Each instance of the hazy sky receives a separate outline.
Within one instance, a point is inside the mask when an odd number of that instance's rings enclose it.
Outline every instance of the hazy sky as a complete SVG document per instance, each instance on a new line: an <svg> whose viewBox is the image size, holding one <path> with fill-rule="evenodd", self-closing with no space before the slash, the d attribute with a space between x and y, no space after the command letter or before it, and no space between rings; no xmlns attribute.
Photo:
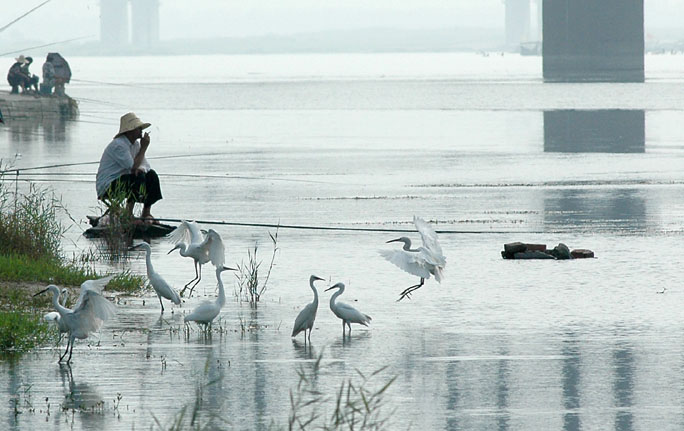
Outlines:
<svg viewBox="0 0 684 431"><path fill-rule="evenodd" d="M504 18L504 0L260 0L160 0L161 39L204 37L245 36L306 32L330 29L346 29L378 27L437 28L462 26L477 27L502 27ZM0 34L0 47L13 40L36 39L49 42L90 35L99 39L99 0L53 0ZM646 29L658 27L680 27L684 21L684 0L645 0ZM44 0L4 1L0 18L1 27Z"/></svg>

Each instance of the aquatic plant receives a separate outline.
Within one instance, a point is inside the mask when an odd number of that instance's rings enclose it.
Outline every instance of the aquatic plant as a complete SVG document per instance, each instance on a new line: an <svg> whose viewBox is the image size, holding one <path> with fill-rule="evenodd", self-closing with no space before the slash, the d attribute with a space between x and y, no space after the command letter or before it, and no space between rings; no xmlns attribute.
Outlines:
<svg viewBox="0 0 684 431"><path fill-rule="evenodd" d="M46 258L59 259L61 242L65 229L58 220L58 212L64 208L60 200L50 191L42 189L31 183L23 193L19 190L19 180L18 171L13 181L8 181L9 165L5 164L0 159L0 241L3 245L2 254L22 254L36 258Z"/></svg>
<svg viewBox="0 0 684 431"><path fill-rule="evenodd" d="M99 221L104 227L103 233L98 243L98 249L100 256L111 261L119 261L128 257L128 248L132 245L135 228L133 214L129 214L126 207L129 195L123 184L117 183L114 188L110 193L106 203L107 207L106 214L101 217Z"/></svg>
<svg viewBox="0 0 684 431"><path fill-rule="evenodd" d="M255 244L253 249L248 249L248 258L246 263L243 261L237 265L238 270L236 274L237 282L237 288L235 295L240 299L245 298L252 307L256 308L261 297L266 290L271 273L275 263L275 258L278 251L277 243L278 239L278 228L274 234L268 233L273 247L271 258L265 277L262 282L259 278L259 269L262 263L257 257L258 249L258 244Z"/></svg>
<svg viewBox="0 0 684 431"><path fill-rule="evenodd" d="M297 371L299 379L297 387L289 391L290 405L290 413L288 419L288 430L322 429L327 430L370 430L391 429L390 421L393 411L386 413L384 408L385 404L384 395L395 380L396 375L377 388L373 387L371 380L385 371L387 366L380 368L367 376L356 368L360 381L350 378L342 381L334 395L326 394L317 384L323 353L321 353L309 371L303 364Z"/></svg>

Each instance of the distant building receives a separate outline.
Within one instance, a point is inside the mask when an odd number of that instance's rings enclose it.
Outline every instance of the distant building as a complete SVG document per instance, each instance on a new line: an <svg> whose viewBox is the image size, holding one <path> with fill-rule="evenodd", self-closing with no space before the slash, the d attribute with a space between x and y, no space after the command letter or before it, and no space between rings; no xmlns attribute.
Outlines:
<svg viewBox="0 0 684 431"><path fill-rule="evenodd" d="M131 45L135 48L147 48L158 43L159 39L159 0L100 0L100 40L102 45L108 48L123 48Z"/></svg>

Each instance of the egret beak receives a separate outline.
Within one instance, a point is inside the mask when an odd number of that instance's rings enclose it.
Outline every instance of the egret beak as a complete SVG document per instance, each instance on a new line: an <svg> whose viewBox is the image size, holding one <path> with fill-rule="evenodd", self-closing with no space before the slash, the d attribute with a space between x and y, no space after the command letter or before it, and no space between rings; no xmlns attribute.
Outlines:
<svg viewBox="0 0 684 431"><path fill-rule="evenodd" d="M132 246L128 248L128 251L131 251L136 249L140 247L140 244L134 246Z"/></svg>
<svg viewBox="0 0 684 431"><path fill-rule="evenodd" d="M35 297L49 290L47 289L48 288L44 289L41 291L33 295L33 297Z"/></svg>
<svg viewBox="0 0 684 431"><path fill-rule="evenodd" d="M177 249L181 248L180 247L180 245L176 245L175 247L170 250L167 254L169 254L176 250Z"/></svg>
<svg viewBox="0 0 684 431"><path fill-rule="evenodd" d="M324 291L328 291L333 289L336 288L337 288L337 286L333 286L331 287L330 287L324 290Z"/></svg>
<svg viewBox="0 0 684 431"><path fill-rule="evenodd" d="M238 271L238 269L229 267L223 266L222 270Z"/></svg>
<svg viewBox="0 0 684 431"><path fill-rule="evenodd" d="M386 243L397 242L401 241L398 237L397 239L393 239L393 240L386 241Z"/></svg>
<svg viewBox="0 0 684 431"><path fill-rule="evenodd" d="M315 281L316 280L324 281L324 279L314 275L313 277Z"/></svg>

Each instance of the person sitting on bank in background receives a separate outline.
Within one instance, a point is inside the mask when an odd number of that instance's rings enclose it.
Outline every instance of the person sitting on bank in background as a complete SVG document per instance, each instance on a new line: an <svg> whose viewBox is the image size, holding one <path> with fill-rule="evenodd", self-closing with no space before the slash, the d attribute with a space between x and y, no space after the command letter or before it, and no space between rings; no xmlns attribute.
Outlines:
<svg viewBox="0 0 684 431"><path fill-rule="evenodd" d="M28 84L27 76L23 74L22 67L26 62L24 55L20 55L19 57L15 58L15 62L10 68L8 72L7 78L8 82L11 87L11 94L18 94L18 89L21 88L23 93L25 91Z"/></svg>
<svg viewBox="0 0 684 431"><path fill-rule="evenodd" d="M142 131L151 125L142 121L132 111L121 117L119 131L105 149L101 158L96 178L96 188L98 199L109 201L123 191L127 200L126 212L132 216L135 202L144 203L141 218L152 223L154 219L150 213L152 205L162 198L158 175L151 167L145 156L150 143L149 133Z"/></svg>
<svg viewBox="0 0 684 431"><path fill-rule="evenodd" d="M39 78L36 74L31 74L29 68L33 61L32 57L25 57L25 63L21 67L22 74L26 77L27 82L26 87L30 90L32 86L37 93L38 91Z"/></svg>
<svg viewBox="0 0 684 431"><path fill-rule="evenodd" d="M48 54L45 62L42 67L43 82L41 85L41 93L46 94L52 94L52 90L55 85L55 70L52 60L51 56Z"/></svg>

